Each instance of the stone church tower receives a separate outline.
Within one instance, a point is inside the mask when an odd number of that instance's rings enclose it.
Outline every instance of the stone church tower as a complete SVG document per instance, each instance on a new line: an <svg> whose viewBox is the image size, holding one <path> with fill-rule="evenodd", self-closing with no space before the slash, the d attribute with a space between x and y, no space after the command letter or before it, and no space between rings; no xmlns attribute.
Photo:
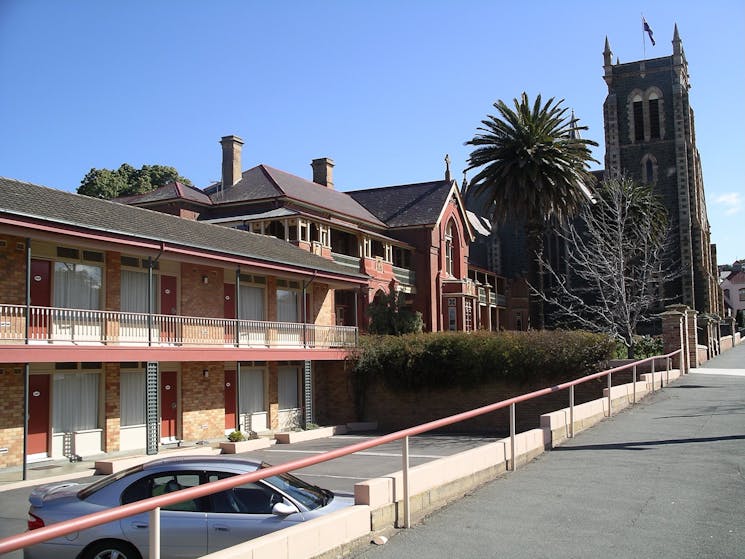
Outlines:
<svg viewBox="0 0 745 559"><path fill-rule="evenodd" d="M652 185L667 207L673 238L667 261L681 274L661 287L664 304L683 303L702 313L722 314L717 278L715 245L711 245L700 158L696 145L694 114L689 101L689 79L688 66L676 24L673 32L673 55L627 63L613 62L609 43L606 37L604 53L604 78L608 87L608 94L604 103L604 121L606 150L605 167L607 176L616 176L622 173L635 180Z"/></svg>

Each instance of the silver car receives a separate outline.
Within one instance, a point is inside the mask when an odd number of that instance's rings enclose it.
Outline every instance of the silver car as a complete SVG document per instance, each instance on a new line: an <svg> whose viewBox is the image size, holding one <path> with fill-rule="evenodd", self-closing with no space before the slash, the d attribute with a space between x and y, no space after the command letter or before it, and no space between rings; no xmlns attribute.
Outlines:
<svg viewBox="0 0 745 559"><path fill-rule="evenodd" d="M195 558L307 520L353 504L353 498L336 496L330 491L309 484L289 474L283 474L200 498L181 502L161 509L161 557L166 558ZM68 483L48 484L34 489L29 498L30 504L28 522L30 530L116 506L253 471L262 467L261 463L244 459L215 456L181 457L160 459L113 474L91 484ZM146 559L148 555L148 514L144 513L32 546L24 550L24 559Z"/></svg>

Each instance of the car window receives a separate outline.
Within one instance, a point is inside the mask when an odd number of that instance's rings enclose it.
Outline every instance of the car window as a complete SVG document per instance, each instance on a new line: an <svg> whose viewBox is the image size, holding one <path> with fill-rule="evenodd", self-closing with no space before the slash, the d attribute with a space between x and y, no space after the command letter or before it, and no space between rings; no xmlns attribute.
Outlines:
<svg viewBox="0 0 745 559"><path fill-rule="evenodd" d="M199 472L163 472L144 477L134 482L122 492L121 500L122 504L126 504L199 485L200 477ZM204 498L187 500L163 507L163 510L196 512L205 510L203 504Z"/></svg>
<svg viewBox="0 0 745 559"><path fill-rule="evenodd" d="M86 499L98 491L115 482L129 475L142 471L144 465L140 464L107 476L87 486L80 491L79 491L77 495L79 499L84 500Z"/></svg>
<svg viewBox="0 0 745 559"><path fill-rule="evenodd" d="M248 483L237 487L211 495L211 511L221 513L262 514L271 514L273 505L284 500L282 496L265 485L257 483ZM224 473L208 472L207 480L211 482L233 476Z"/></svg>

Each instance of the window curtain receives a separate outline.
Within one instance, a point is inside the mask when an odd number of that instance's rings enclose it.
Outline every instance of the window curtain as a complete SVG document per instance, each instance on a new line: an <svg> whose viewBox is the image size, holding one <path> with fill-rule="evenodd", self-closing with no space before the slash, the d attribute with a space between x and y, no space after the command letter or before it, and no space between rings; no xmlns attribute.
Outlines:
<svg viewBox="0 0 745 559"><path fill-rule="evenodd" d="M277 289L277 309L278 321L283 322L299 322L298 297L298 292L293 290Z"/></svg>
<svg viewBox="0 0 745 559"><path fill-rule="evenodd" d="M53 391L53 433L65 433L98 428L99 378L99 373L69 373L61 374L54 374Z"/></svg>
<svg viewBox="0 0 745 559"><path fill-rule="evenodd" d="M100 297L102 281L102 267L62 262L55 262L54 273L54 306L64 308L94 310L100 309Z"/></svg>
<svg viewBox="0 0 745 559"><path fill-rule="evenodd" d="M264 404L264 370L260 369L242 368L240 374L240 408L239 413L243 414L266 411Z"/></svg>
<svg viewBox="0 0 745 559"><path fill-rule="evenodd" d="M134 371L132 372L122 372L120 376L120 396L121 426L145 425L145 372Z"/></svg>
<svg viewBox="0 0 745 559"><path fill-rule="evenodd" d="M265 320L264 307L264 289L259 287L240 285L240 319L245 320Z"/></svg>
<svg viewBox="0 0 745 559"><path fill-rule="evenodd" d="M297 367L280 367L278 371L278 406L280 410L294 409L299 408L298 387L298 377L299 373Z"/></svg>
<svg viewBox="0 0 745 559"><path fill-rule="evenodd" d="M127 312L148 313L148 273L126 270L122 270L121 275L121 311ZM153 275L153 281L152 296L157 297L157 277Z"/></svg>

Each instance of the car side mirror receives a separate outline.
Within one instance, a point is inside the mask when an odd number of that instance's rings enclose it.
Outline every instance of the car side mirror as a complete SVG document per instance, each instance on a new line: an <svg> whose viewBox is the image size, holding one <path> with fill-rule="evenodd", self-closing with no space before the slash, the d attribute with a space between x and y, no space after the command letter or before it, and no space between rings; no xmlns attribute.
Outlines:
<svg viewBox="0 0 745 559"><path fill-rule="evenodd" d="M272 508L272 513L278 516L287 516L299 512L297 508L293 505L282 502L277 502Z"/></svg>

